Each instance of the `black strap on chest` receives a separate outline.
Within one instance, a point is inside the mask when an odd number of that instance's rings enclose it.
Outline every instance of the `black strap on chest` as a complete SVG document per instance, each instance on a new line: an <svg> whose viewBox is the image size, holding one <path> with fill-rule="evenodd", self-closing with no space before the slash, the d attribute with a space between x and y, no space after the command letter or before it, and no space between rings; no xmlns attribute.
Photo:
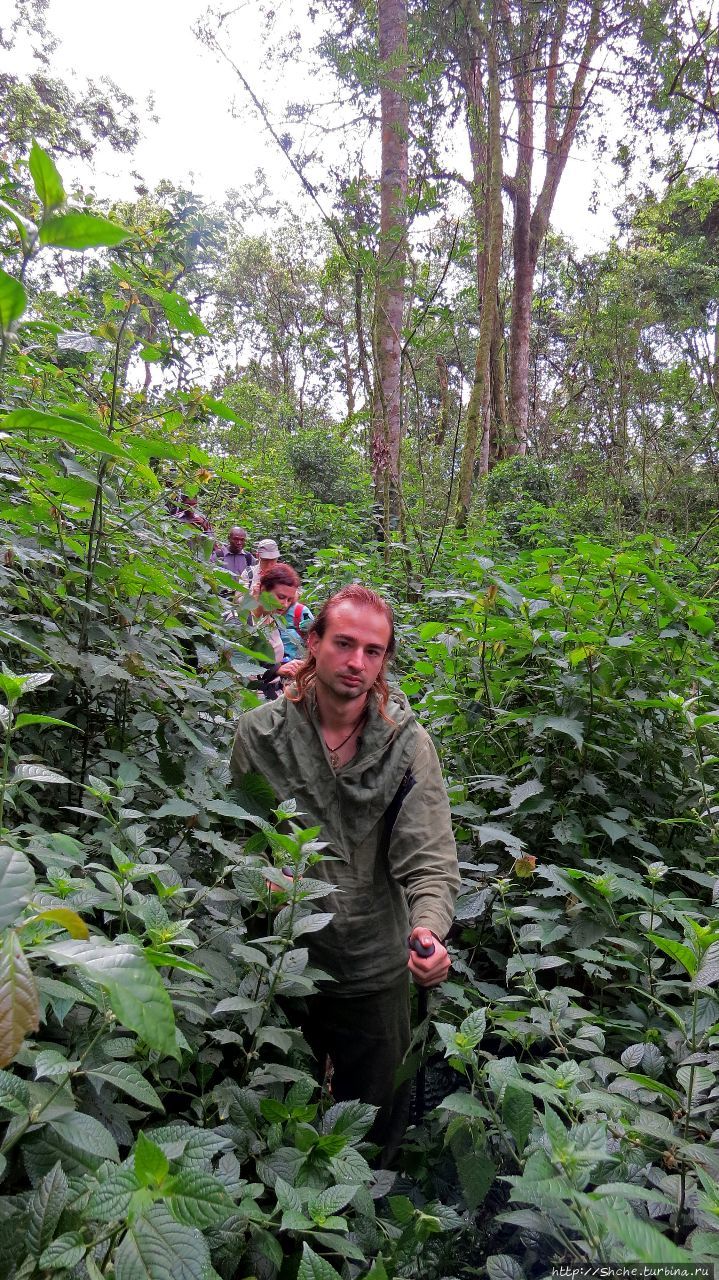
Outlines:
<svg viewBox="0 0 719 1280"><path fill-rule="evenodd" d="M401 808L406 798L417 781L409 766L402 778L398 788L385 813L381 845L381 856L385 858L388 852L394 827Z"/></svg>

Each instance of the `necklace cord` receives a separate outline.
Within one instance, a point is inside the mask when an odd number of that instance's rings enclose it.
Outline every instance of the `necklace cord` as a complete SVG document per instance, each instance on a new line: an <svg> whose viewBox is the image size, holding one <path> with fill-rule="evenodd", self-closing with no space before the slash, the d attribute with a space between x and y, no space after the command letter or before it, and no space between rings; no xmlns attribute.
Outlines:
<svg viewBox="0 0 719 1280"><path fill-rule="evenodd" d="M327 742L324 733L322 734L325 746L330 755L330 759L334 766L334 758L349 741L360 726L367 713L367 706L365 705L360 716L354 724L345 739L336 746L331 748Z"/></svg>

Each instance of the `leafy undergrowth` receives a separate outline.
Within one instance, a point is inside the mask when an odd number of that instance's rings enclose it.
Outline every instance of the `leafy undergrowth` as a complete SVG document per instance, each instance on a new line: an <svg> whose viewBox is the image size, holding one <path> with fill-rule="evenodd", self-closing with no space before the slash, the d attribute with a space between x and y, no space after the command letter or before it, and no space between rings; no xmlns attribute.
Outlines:
<svg viewBox="0 0 719 1280"><path fill-rule="evenodd" d="M717 914L717 668L713 620L714 566L694 562L670 543L646 537L617 548L570 536L550 543L538 508L520 550L496 530L446 537L442 554L419 592L399 554L388 568L363 536L349 546L346 514L324 509L327 537L310 570L314 598L356 575L393 593L398 608L399 680L440 747L448 777L464 878L454 935L455 968L416 1034L410 1070L427 1057L427 1113L407 1135L395 1174L373 1169L370 1107L333 1102L317 1085L292 1011L319 979L308 966L306 934L323 926L326 882L313 878L323 832L304 830L289 797L272 797L259 778L242 792L228 790L227 760L235 717L256 700L247 682L259 669L255 641L241 620L223 620L233 582L210 562L211 540L171 516L166 493L209 485L229 520L246 491L273 531L283 528L268 496L232 466L174 438L186 415L231 412L202 392L176 392L151 405L120 384L128 340L149 320L179 345L199 324L138 247L119 241L100 302L72 298L72 324L107 345L78 368L57 366L38 294L27 321L25 285L41 244L117 242L117 230L64 207L63 185L43 153L34 155L38 224L18 223L20 271L0 278L5 383L0 488L1 583L0 958L0 1257L7 1276L129 1280L295 1279L410 1276L540 1280L556 1266L719 1259L719 918Z"/></svg>

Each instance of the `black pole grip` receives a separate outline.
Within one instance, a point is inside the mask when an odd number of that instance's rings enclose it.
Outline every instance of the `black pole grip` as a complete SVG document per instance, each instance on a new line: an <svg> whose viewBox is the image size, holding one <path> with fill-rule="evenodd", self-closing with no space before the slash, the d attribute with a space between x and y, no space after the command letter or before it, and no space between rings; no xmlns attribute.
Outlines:
<svg viewBox="0 0 719 1280"><path fill-rule="evenodd" d="M416 938L408 940L409 948L415 952L419 957L426 958L432 956L435 952L435 945L432 941L427 947Z"/></svg>

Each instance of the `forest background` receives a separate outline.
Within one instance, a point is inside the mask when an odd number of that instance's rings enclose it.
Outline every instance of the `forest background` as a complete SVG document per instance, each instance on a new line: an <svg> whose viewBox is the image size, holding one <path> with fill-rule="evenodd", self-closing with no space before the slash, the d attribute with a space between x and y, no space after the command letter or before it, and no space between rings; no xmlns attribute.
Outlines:
<svg viewBox="0 0 719 1280"><path fill-rule="evenodd" d="M558 1266L706 1264L719 1259L719 961L715 608L719 579L716 431L719 365L717 15L687 4L506 0L257 7L265 33L263 68L248 61L240 11L202 15L196 40L237 81L237 107L278 159L252 179L233 158L223 201L170 179L148 186L132 159L153 118L118 85L57 77L49 4L19 0L0 28L7 69L0 76L0 452L0 732L0 1256L10 1277L145 1280L443 1277L540 1280ZM454 971L417 1025L408 1072L428 1064L396 1170L375 1170L366 1140L372 1109L321 1093L288 1009L317 982L303 940L323 924L322 835L257 779L229 792L227 760L235 717L258 700L250 685L262 655L241 598L235 621L225 617L233 580L211 562L212 540L173 516L179 492L194 494L219 533L240 521L254 538L273 535L302 574L310 605L356 577L381 589L396 607L399 647L395 676L442 753L464 874L453 937ZM599 248L552 229L578 154L597 167L600 203L615 205L614 231ZM101 189L108 154L126 177Z"/></svg>

